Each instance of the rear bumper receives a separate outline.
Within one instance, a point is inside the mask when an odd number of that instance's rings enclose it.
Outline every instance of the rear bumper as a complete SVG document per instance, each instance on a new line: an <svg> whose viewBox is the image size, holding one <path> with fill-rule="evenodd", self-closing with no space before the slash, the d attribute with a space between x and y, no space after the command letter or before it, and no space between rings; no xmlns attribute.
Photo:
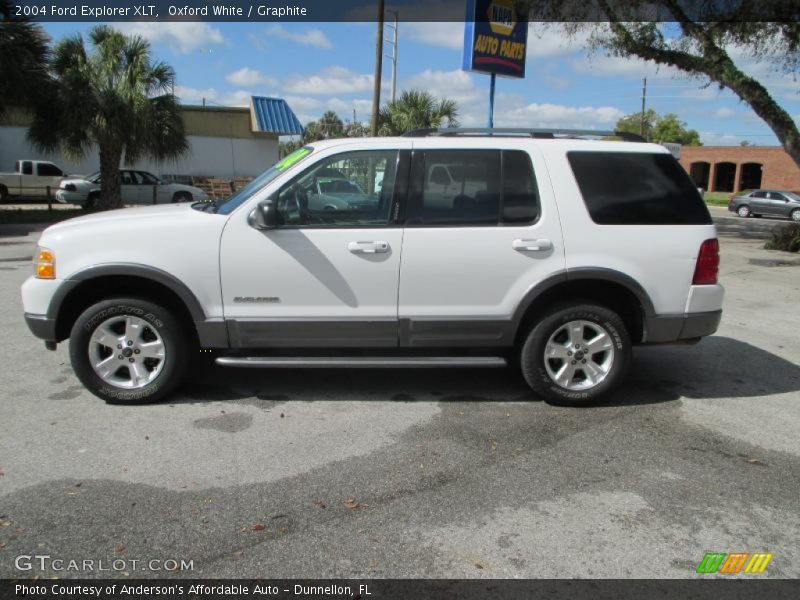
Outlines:
<svg viewBox="0 0 800 600"><path fill-rule="evenodd" d="M57 342L56 331L56 323L55 319L50 319L45 315L25 313L24 317L27 325L34 336L48 342Z"/></svg>
<svg viewBox="0 0 800 600"><path fill-rule="evenodd" d="M721 320L722 310L694 313L688 313L681 315L657 315L646 319L643 343L667 343L700 338L715 333Z"/></svg>

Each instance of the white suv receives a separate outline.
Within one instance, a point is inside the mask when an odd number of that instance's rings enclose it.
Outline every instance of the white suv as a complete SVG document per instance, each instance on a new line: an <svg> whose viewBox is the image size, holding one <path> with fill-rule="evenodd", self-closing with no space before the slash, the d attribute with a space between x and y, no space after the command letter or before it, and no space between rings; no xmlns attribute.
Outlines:
<svg viewBox="0 0 800 600"><path fill-rule="evenodd" d="M73 369L89 391L110 402L158 401L174 390L201 349L212 350L219 365L251 367L498 367L516 363L535 392L556 404L586 404L621 383L636 344L695 341L714 332L719 324L724 290L717 282L718 244L710 215L689 177L665 148L653 144L580 138L605 133L528 130L468 130L416 131L405 137L319 141L296 151L226 201L129 209L76 218L47 228L40 240L34 274L22 287L26 323L51 349L69 337ZM308 193L314 181L335 171L363 193L335 211L313 206ZM447 164L447 184L431 172ZM378 190L375 173L384 173Z"/></svg>

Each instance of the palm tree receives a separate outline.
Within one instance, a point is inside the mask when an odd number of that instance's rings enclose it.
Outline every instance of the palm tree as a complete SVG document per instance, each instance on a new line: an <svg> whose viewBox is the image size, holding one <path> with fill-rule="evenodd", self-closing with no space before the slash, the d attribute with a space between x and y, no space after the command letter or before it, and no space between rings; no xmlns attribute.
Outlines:
<svg viewBox="0 0 800 600"><path fill-rule="evenodd" d="M51 68L58 90L56 100L37 110L27 137L41 151L53 151L60 148L70 157L81 158L94 144L99 148L101 180L101 196L97 208L106 209L121 207L119 168L122 157L131 165L145 156L160 160L175 159L186 152L188 147L178 102L170 92L174 84L174 70L164 62L151 62L149 43L139 36L129 37L107 26L97 26L87 34L90 45L88 52L81 35L70 36L60 41L54 49Z"/></svg>
<svg viewBox="0 0 800 600"><path fill-rule="evenodd" d="M456 127L460 124L457 119L459 111L456 101L445 99L438 100L428 92L417 90L409 90L403 92L397 100L389 103L381 109L379 116L379 134L387 136L392 135L400 135L414 129L425 128L438 128L443 126L446 120L447 126Z"/></svg>
<svg viewBox="0 0 800 600"><path fill-rule="evenodd" d="M0 0L0 86L0 117L12 106L31 107L40 103L50 96L50 79L48 73L49 50L48 45L49 39L40 26L15 16L14 5L8 0Z"/></svg>

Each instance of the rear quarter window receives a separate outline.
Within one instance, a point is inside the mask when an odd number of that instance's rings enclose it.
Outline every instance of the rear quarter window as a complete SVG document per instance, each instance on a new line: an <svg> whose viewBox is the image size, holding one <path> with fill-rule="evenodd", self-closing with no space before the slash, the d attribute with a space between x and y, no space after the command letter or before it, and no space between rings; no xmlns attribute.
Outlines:
<svg viewBox="0 0 800 600"><path fill-rule="evenodd" d="M567 156L590 216L595 223L603 225L703 225L712 223L712 219L704 202L688 175L671 154L618 152L571 151Z"/></svg>

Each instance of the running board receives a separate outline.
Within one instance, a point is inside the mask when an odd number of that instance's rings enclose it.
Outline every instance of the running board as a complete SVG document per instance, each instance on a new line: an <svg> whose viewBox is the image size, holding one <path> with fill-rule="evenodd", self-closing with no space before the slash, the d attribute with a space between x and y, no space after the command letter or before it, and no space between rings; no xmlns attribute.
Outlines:
<svg viewBox="0 0 800 600"><path fill-rule="evenodd" d="M503 357L333 357L230 357L224 356L216 358L216 363L222 366L254 368L437 368L456 367L489 368L505 367L507 363Z"/></svg>

